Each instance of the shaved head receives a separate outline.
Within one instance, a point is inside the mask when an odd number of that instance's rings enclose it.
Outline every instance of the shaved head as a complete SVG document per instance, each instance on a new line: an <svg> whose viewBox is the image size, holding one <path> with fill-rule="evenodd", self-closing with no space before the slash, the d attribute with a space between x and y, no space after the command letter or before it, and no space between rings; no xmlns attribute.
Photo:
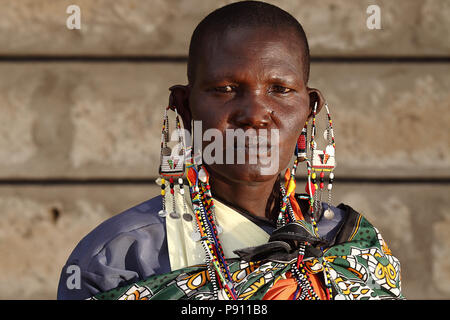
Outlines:
<svg viewBox="0 0 450 320"><path fill-rule="evenodd" d="M293 39L298 42L299 51L298 54L301 58L303 66L303 77L306 84L309 78L309 47L305 33L300 23L291 15L287 12L273 5L258 1L241 1L224 6L212 12L199 23L192 35L189 49L188 68L188 79L190 84L195 83L197 65L199 60L208 58L202 56L202 50L204 42L213 39L217 41L228 31L239 28L269 28L278 31L282 31L286 36L286 40Z"/></svg>

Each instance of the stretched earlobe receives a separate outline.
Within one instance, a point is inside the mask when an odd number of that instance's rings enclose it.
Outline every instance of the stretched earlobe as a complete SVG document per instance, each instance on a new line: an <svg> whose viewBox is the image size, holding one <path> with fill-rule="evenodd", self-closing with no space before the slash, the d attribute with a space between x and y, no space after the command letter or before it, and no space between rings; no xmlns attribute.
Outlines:
<svg viewBox="0 0 450 320"><path fill-rule="evenodd" d="M191 132L191 118L192 118L189 104L190 88L189 86L181 85L174 85L169 88L170 93L169 100L169 108L173 110L176 109L178 113L182 119L184 128Z"/></svg>
<svg viewBox="0 0 450 320"><path fill-rule="evenodd" d="M308 117L308 119L312 117L315 104L317 103L317 106L316 113L319 113L325 103L325 99L320 90L313 88L307 88L308 94L310 98L310 102L309 105L310 109L310 113Z"/></svg>

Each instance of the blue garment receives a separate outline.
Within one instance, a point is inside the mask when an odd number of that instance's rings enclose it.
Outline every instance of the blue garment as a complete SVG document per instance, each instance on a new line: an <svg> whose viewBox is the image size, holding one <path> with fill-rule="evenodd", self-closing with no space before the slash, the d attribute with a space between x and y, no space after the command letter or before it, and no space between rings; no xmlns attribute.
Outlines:
<svg viewBox="0 0 450 320"><path fill-rule="evenodd" d="M161 195L141 203L103 222L81 240L71 254L62 270L59 283L57 297L59 299L86 299L96 294L130 283L145 279L153 275L163 274L171 271L168 251L165 218L161 218L158 213L161 208ZM345 211L335 207L330 207L335 214L333 220L319 219L318 226L319 235L331 242L336 236L344 221ZM246 217L259 226L270 235L276 227L269 222L241 212ZM80 288L72 288L67 283L73 274L73 270L67 267L76 265L81 272ZM324 209L328 208L324 202Z"/></svg>

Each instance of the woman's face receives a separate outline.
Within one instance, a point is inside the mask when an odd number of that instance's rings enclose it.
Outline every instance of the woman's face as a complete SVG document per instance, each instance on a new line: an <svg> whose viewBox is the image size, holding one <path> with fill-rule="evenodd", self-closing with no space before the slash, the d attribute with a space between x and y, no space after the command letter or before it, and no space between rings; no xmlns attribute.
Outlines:
<svg viewBox="0 0 450 320"><path fill-rule="evenodd" d="M294 151L297 139L310 113L310 99L304 77L301 44L291 33L264 28L234 28L227 31L219 37L208 37L203 43L195 73L195 82L190 86L189 105L192 120L201 121L203 131L215 127L223 136L223 164L204 162L212 176L217 175L234 182L247 183L266 181L271 180L287 167ZM260 145L241 148L226 148L227 142L232 143L226 133L227 129L231 130L242 129L245 133L249 129L254 129L257 135L266 130L268 137L269 152L265 154L257 151ZM236 165L238 152L245 152L245 163ZM249 163L249 152L256 152L258 160L254 163ZM228 164L224 161L232 153L236 154L231 156L234 160L234 164ZM268 163L261 163L262 160L269 161L274 170L267 174ZM275 136L271 130L277 130L280 142L274 143ZM203 149L211 142L203 141Z"/></svg>

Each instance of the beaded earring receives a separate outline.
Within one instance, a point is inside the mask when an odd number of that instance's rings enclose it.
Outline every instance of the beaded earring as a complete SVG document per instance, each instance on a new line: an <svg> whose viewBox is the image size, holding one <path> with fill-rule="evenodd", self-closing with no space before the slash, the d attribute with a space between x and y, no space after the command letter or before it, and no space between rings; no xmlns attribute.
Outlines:
<svg viewBox="0 0 450 320"><path fill-rule="evenodd" d="M286 208L288 208L288 200L293 191L295 192L296 185L295 178L297 167L299 162L304 162L307 158L307 147L306 143L307 139L307 130L308 122L306 122L304 127L297 141L297 142L294 154L296 157L293 166L291 170L287 170L285 175L289 175L289 179L286 185L286 190L281 184L282 201L281 199L280 213L278 217L277 223L277 227L284 225L288 221L296 221L293 213L291 208L290 212L286 212Z"/></svg>
<svg viewBox="0 0 450 320"><path fill-rule="evenodd" d="M306 121L305 125L298 139L295 152L296 157L298 160L298 162L302 162L306 160L307 158L307 133L308 121Z"/></svg>
<svg viewBox="0 0 450 320"><path fill-rule="evenodd" d="M169 140L169 119L167 111L172 107L168 106L165 110L162 129L161 140L160 166L159 169L160 178L156 181L159 185L160 183L162 199L162 209L158 212L159 216L164 217L168 214L172 218L177 219L181 217L180 213L176 211L175 184L178 183L178 191L184 198L183 178L185 167L185 161L186 147L184 142L184 138L179 117L176 108L174 108L175 114L176 128L178 139L178 143L174 149L172 149L168 146ZM166 193L167 181L169 186L172 200L172 211L168 213L166 207ZM192 221L192 217L187 212L187 208L184 200L184 211L183 216L187 221L189 215Z"/></svg>
<svg viewBox="0 0 450 320"><path fill-rule="evenodd" d="M335 154L335 141L331 115L327 104L324 105L327 113L327 125L324 131L324 138L326 141L326 146L324 150L319 150L315 138L317 129L316 126L317 101L313 109L313 114L311 130L311 140L309 144L311 152L311 161L307 161L308 171L308 176L307 191L310 195L311 199L310 203L313 216L317 219L321 211L322 194L325 184L325 173L329 173L328 178L328 183L327 187L328 193L328 207L323 216L327 219L331 219L335 216L333 212L329 207L331 203L331 195L334 179L334 175L333 171L336 165Z"/></svg>
<svg viewBox="0 0 450 320"><path fill-rule="evenodd" d="M289 201L289 197L295 190L295 175L298 163L306 161L308 172L308 177L307 192L311 195L304 198L309 200L312 214L311 221L315 235L319 235L316 221L317 215L314 211L314 196L309 192L315 186L311 184L311 174L312 170L319 170L318 166L312 167L307 155L308 148L307 137L308 122L306 122L297 141L295 152L295 157L293 166L291 170L287 169L285 174L286 182L286 189L281 184L281 196L282 196L280 213L277 222L277 227L279 228L285 225L296 221L294 213ZM301 300L305 299L316 300L320 298L314 291L311 284L311 280L303 259L308 242L299 244L297 262L291 265L291 272L297 283L297 288L293 296L293 300ZM314 116L312 120L313 131L311 140L314 142L315 126L315 116L317 112L317 102L313 111ZM326 292L328 298L332 297L331 287L327 284L330 284L328 271L326 281L328 290ZM311 157L315 153L311 151ZM328 270L325 264L324 269Z"/></svg>

